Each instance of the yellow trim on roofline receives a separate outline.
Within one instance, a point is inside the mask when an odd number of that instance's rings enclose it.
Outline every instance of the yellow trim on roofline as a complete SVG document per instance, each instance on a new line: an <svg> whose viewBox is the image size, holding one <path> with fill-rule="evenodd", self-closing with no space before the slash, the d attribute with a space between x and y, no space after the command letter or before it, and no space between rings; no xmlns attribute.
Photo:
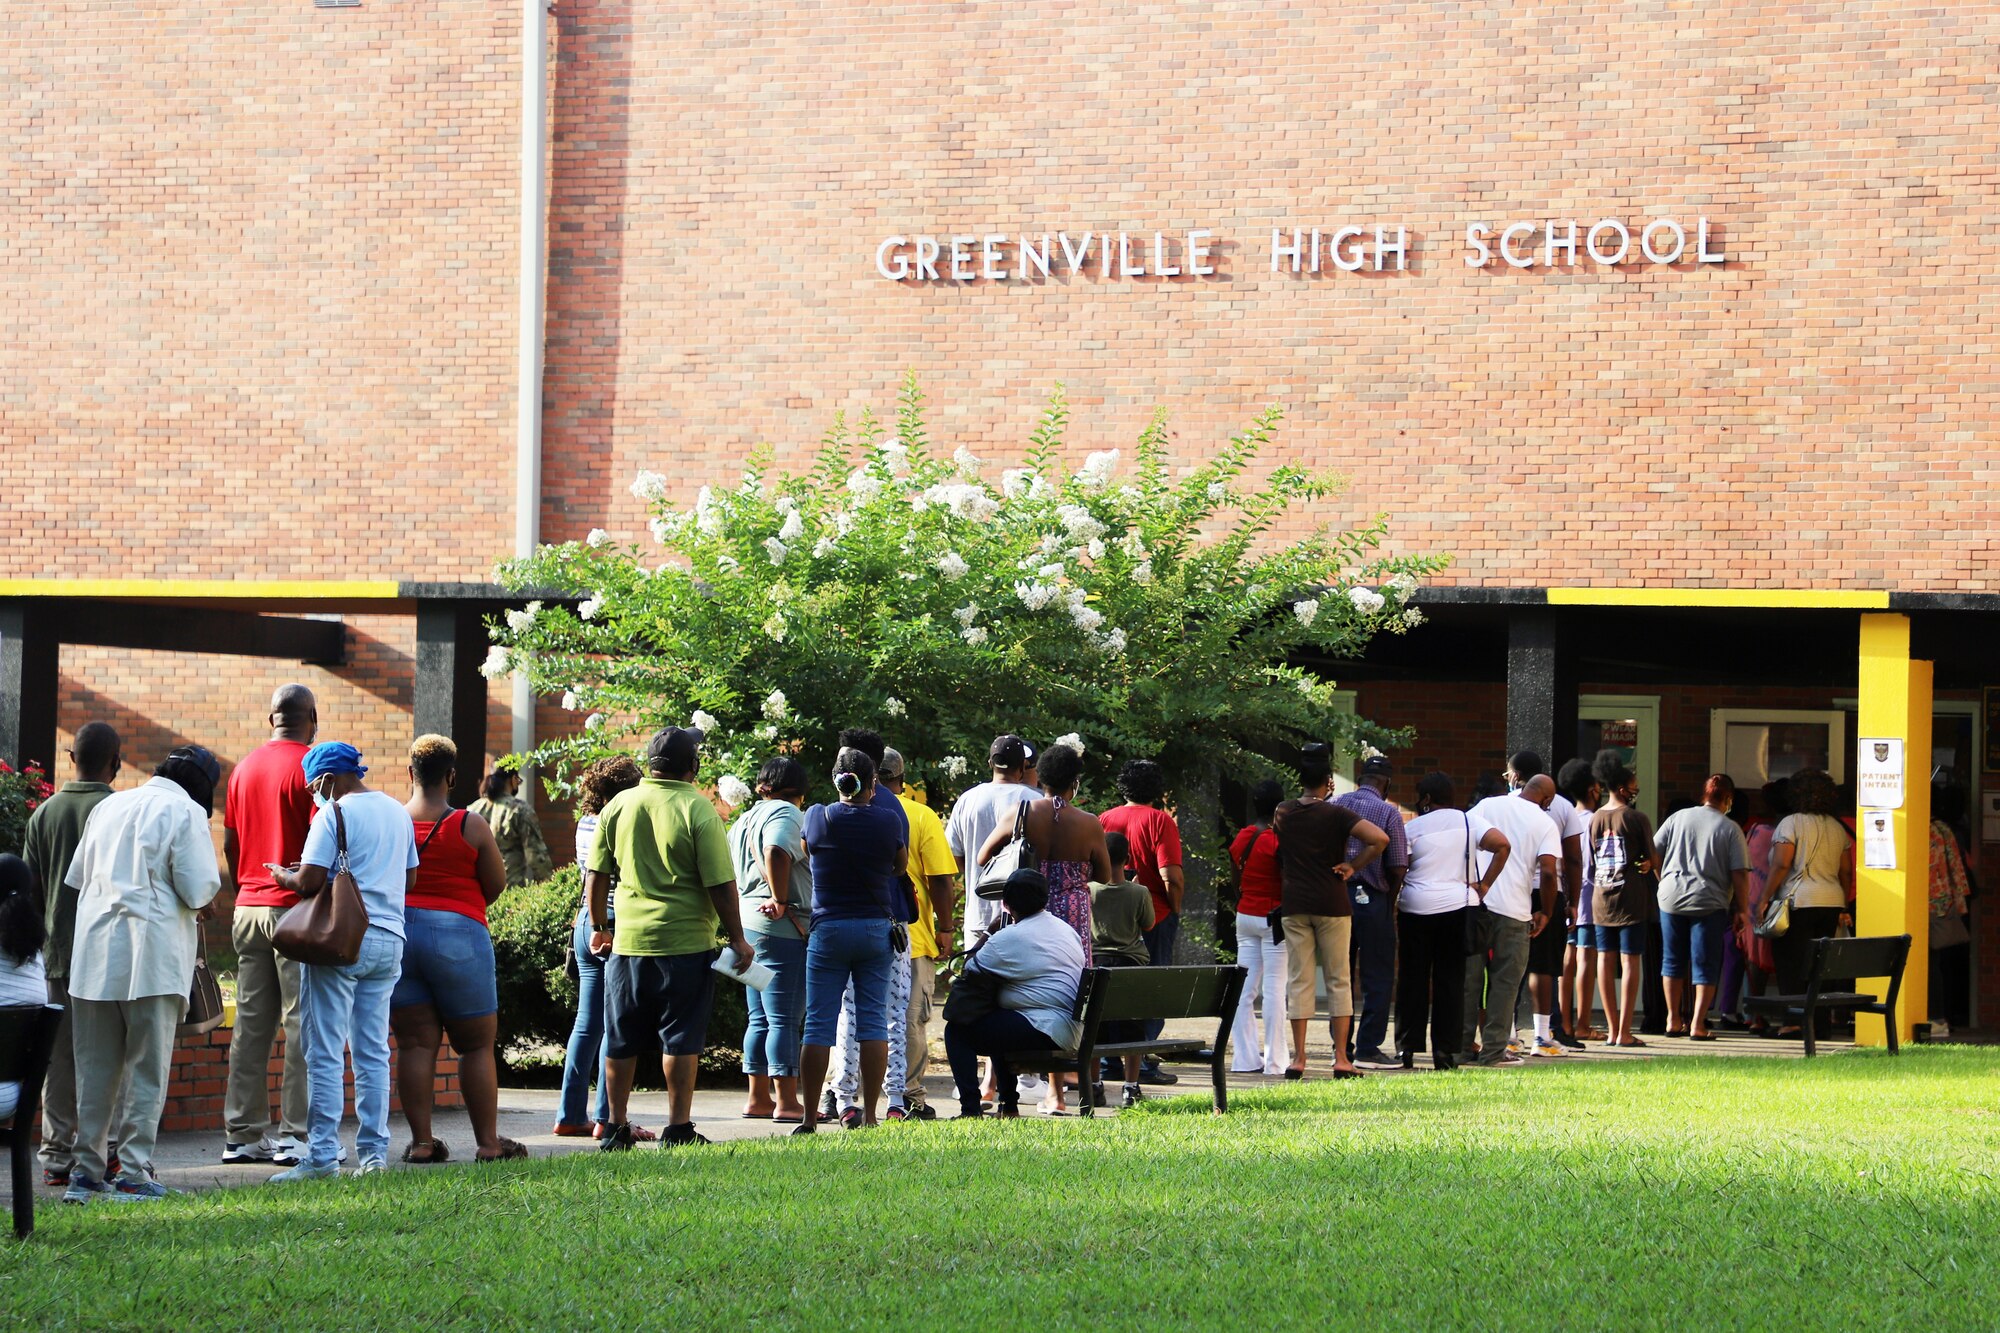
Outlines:
<svg viewBox="0 0 2000 1333"><path fill-rule="evenodd" d="M1886 610L1890 607L1889 592L1877 590L1838 590L1691 588L1551 588L1546 593L1550 605L1613 607Z"/></svg>
<svg viewBox="0 0 2000 1333"><path fill-rule="evenodd" d="M393 581L140 579L84 579L0 579L0 597L49 597L127 599L201 599L398 600L401 586Z"/></svg>

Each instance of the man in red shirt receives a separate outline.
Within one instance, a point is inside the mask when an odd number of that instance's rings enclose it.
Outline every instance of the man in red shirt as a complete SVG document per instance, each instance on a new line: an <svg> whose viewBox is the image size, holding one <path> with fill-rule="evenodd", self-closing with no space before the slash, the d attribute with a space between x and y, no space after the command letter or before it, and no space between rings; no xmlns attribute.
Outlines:
<svg viewBox="0 0 2000 1333"><path fill-rule="evenodd" d="M236 764L228 784L225 806L224 856L236 896L231 935L239 958L237 1007L225 1100L225 1163L297 1163L307 1132L308 1096L304 1049L299 1031L301 966L275 953L272 941L278 923L299 898L276 884L266 863L294 867L300 860L315 805L304 778L302 760L317 731L316 699L307 687L291 683L274 692L270 705L271 739ZM285 1034L281 1137L272 1139L268 1077L270 1049L281 1020Z"/></svg>
<svg viewBox="0 0 2000 1333"><path fill-rule="evenodd" d="M1152 966L1171 965L1181 922L1181 907L1185 889L1182 840L1174 817L1164 809L1165 772L1152 760L1137 759L1126 762L1115 783L1126 804L1103 813L1099 819L1105 831L1124 834L1130 849L1130 869L1134 878L1148 887L1154 903L1154 924L1144 935ZM1177 1076L1160 1069L1157 1061L1149 1058L1141 1073L1141 1082L1159 1085L1177 1083ZM1157 1039L1165 1024L1158 1020L1147 1023L1146 1040Z"/></svg>

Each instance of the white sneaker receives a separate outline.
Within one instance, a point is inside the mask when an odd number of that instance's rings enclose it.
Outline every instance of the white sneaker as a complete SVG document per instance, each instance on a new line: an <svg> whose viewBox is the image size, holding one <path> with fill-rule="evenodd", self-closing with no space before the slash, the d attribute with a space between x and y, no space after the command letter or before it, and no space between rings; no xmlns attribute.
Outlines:
<svg viewBox="0 0 2000 1333"><path fill-rule="evenodd" d="M292 1165L298 1160L298 1154L283 1143L265 1134L253 1143L242 1143L226 1141L222 1157L223 1164L265 1164Z"/></svg>
<svg viewBox="0 0 2000 1333"><path fill-rule="evenodd" d="M316 1166L308 1162L301 1162L286 1170L275 1174L267 1180L266 1184L287 1184L310 1180L333 1178L339 1174L337 1165Z"/></svg>
<svg viewBox="0 0 2000 1333"><path fill-rule="evenodd" d="M388 1168L386 1160L379 1157L370 1157L362 1160L359 1166L353 1173L357 1178L374 1174L387 1172Z"/></svg>
<svg viewBox="0 0 2000 1333"><path fill-rule="evenodd" d="M1046 1083L1038 1074L1024 1073L1019 1075L1017 1079L1018 1093L1023 1098L1033 1095L1039 1095L1046 1089Z"/></svg>
<svg viewBox="0 0 2000 1333"><path fill-rule="evenodd" d="M1545 1038L1537 1037L1532 1048L1532 1054L1539 1057L1558 1057L1565 1056L1568 1052L1551 1038Z"/></svg>
<svg viewBox="0 0 2000 1333"><path fill-rule="evenodd" d="M274 1164L284 1166L296 1165L308 1158L308 1143L292 1135L284 1135L275 1141L274 1153L268 1160ZM337 1149L336 1164L345 1164L350 1154L344 1145ZM225 1153L225 1161L230 1160Z"/></svg>

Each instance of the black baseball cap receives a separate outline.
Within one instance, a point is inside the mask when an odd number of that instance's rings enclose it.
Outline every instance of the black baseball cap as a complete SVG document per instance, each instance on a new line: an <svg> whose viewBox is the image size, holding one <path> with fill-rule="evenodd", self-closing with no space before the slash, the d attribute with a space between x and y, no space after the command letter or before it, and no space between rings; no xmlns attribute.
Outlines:
<svg viewBox="0 0 2000 1333"><path fill-rule="evenodd" d="M1366 776L1392 777L1395 769L1386 755L1374 754L1364 759L1360 767L1360 776Z"/></svg>
<svg viewBox="0 0 2000 1333"><path fill-rule="evenodd" d="M1008 733L995 737L989 748L989 763L992 767L1007 770L1023 767L1032 762L1036 756L1035 748L1019 735Z"/></svg>
<svg viewBox="0 0 2000 1333"><path fill-rule="evenodd" d="M700 728L668 726L657 731L648 742L645 753L649 767L659 767L669 772L682 773L693 770L697 766L699 748L706 735Z"/></svg>

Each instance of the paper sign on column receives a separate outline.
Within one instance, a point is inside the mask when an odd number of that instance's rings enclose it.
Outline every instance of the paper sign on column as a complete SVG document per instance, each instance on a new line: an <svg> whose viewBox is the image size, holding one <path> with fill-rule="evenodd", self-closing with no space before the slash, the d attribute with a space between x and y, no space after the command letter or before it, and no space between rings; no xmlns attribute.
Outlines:
<svg viewBox="0 0 2000 1333"><path fill-rule="evenodd" d="M1901 809L1905 799L1905 750L1902 738L1864 738L1859 741L1856 775L1857 803L1865 808L1884 809Z"/></svg>
<svg viewBox="0 0 2000 1333"><path fill-rule="evenodd" d="M1862 812L1863 867L1867 869L1892 870L1897 869L1897 852L1894 830L1893 816L1888 810L1868 809Z"/></svg>

